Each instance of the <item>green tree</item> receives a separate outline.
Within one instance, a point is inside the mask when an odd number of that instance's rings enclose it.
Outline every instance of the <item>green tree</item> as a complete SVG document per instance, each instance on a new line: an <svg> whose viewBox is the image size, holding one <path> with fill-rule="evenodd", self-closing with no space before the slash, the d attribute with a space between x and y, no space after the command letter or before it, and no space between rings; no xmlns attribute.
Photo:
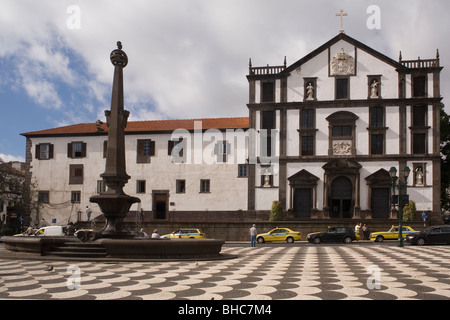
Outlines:
<svg viewBox="0 0 450 320"><path fill-rule="evenodd" d="M281 205L282 204L278 201L273 201L271 211L269 220L272 221L282 221L283 219L283 211Z"/></svg>
<svg viewBox="0 0 450 320"><path fill-rule="evenodd" d="M414 201L410 200L408 204L403 208L403 221L414 221L416 216L416 206Z"/></svg>

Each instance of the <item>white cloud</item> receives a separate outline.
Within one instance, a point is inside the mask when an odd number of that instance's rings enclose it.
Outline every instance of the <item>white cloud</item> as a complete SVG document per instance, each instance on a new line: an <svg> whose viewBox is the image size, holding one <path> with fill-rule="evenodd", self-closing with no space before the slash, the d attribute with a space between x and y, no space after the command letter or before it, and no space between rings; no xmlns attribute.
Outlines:
<svg viewBox="0 0 450 320"><path fill-rule="evenodd" d="M91 106L75 110L94 118L109 106L113 69L108 56L118 40L122 41L130 62L124 70L125 102L133 117L180 118L218 116L241 116L247 114L248 86L245 76L248 71L248 59L252 57L253 65L281 65L285 55L290 65L337 34L339 27L339 18L334 15L342 8L349 14L344 20L344 28L348 34L394 59L398 58L398 51L402 50L404 58L433 58L438 46L441 50L442 65L449 62L450 45L443 40L448 39L450 27L446 17L450 3L442 0L420 1L398 1L376 0L381 10L381 30L367 30L367 8L374 1L342 1L338 3L330 0L313 1L231 0L130 0L125 3L115 0L79 1L23 0L19 1L5 0L0 15L0 29L9 31L0 34L0 57L14 57L18 65L26 65L26 71L22 67L19 80L28 94L41 105L60 108L61 113L72 116L67 121L84 118L80 116L74 118L70 109L81 99L80 105ZM69 5L77 5L80 9L80 29L68 29L67 24ZM70 103L58 86L62 83L73 90ZM450 79L443 73L443 93Z"/></svg>
<svg viewBox="0 0 450 320"><path fill-rule="evenodd" d="M22 157L0 153L0 159L4 161L5 162L9 162L14 161L25 162L25 159Z"/></svg>

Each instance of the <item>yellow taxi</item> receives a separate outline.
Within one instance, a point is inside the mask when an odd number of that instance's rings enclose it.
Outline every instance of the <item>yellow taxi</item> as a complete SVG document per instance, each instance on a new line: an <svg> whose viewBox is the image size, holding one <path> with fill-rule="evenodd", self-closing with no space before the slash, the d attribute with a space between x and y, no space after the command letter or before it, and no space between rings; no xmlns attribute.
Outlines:
<svg viewBox="0 0 450 320"><path fill-rule="evenodd" d="M292 242L301 240L301 232L297 231L294 231L288 228L275 228L266 233L258 234L256 238L257 242L260 243L276 241L285 241L288 243L294 243Z"/></svg>
<svg viewBox="0 0 450 320"><path fill-rule="evenodd" d="M389 231L379 232L374 232L370 234L370 240L377 242L382 242L385 240L398 240L399 228L398 226L392 226ZM402 229L402 235L405 239L407 235L411 233L415 233L418 232L409 226L403 226Z"/></svg>
<svg viewBox="0 0 450 320"><path fill-rule="evenodd" d="M206 234L200 229L196 228L182 228L169 234L163 235L162 234L161 238L182 238L201 239L206 238Z"/></svg>

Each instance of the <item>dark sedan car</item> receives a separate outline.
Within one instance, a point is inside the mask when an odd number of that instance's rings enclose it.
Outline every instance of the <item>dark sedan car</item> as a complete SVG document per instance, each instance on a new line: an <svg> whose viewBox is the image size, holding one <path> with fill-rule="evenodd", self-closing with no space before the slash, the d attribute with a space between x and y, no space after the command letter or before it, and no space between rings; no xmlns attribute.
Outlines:
<svg viewBox="0 0 450 320"><path fill-rule="evenodd" d="M429 227L425 229L421 232L408 235L406 239L408 243L419 245L432 244L450 244L450 225L442 225L440 226L435 226Z"/></svg>
<svg viewBox="0 0 450 320"><path fill-rule="evenodd" d="M311 233L307 235L307 240L312 243L318 244L322 242L339 242L350 243L355 240L356 240L356 236L352 228L348 227L329 227L321 232Z"/></svg>

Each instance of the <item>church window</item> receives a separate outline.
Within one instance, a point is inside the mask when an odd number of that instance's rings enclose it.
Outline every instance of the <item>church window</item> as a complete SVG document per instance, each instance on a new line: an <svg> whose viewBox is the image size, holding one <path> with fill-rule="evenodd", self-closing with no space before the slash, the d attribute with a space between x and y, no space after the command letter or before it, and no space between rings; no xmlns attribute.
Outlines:
<svg viewBox="0 0 450 320"><path fill-rule="evenodd" d="M348 99L349 97L349 78L336 78L336 99Z"/></svg>
<svg viewBox="0 0 450 320"><path fill-rule="evenodd" d="M274 89L274 82L262 82L262 86L261 101L264 102L274 102L275 99L274 98L275 94Z"/></svg>
<svg viewBox="0 0 450 320"><path fill-rule="evenodd" d="M374 107L370 108L370 127L373 128L379 128L384 127L384 108L382 107Z"/></svg>
<svg viewBox="0 0 450 320"><path fill-rule="evenodd" d="M314 155L314 136L311 136L305 135L301 137L302 145L301 151L301 155L305 156L308 155Z"/></svg>
<svg viewBox="0 0 450 320"><path fill-rule="evenodd" d="M412 135L413 153L414 154L425 154L426 152L426 133L415 133Z"/></svg>
<svg viewBox="0 0 450 320"><path fill-rule="evenodd" d="M301 112L301 128L304 129L312 129L315 127L314 122L314 110L312 109L302 109Z"/></svg>
<svg viewBox="0 0 450 320"><path fill-rule="evenodd" d="M371 134L370 137L371 141L370 142L370 150L372 155L377 154L384 154L384 134Z"/></svg>
<svg viewBox="0 0 450 320"><path fill-rule="evenodd" d="M412 123L413 127L422 127L426 126L427 120L427 107L426 105L424 106L414 106L413 109L413 118Z"/></svg>
<svg viewBox="0 0 450 320"><path fill-rule="evenodd" d="M332 132L332 136L335 137L348 137L352 136L352 127L350 126L333 126Z"/></svg>
<svg viewBox="0 0 450 320"><path fill-rule="evenodd" d="M414 76L413 79L413 97L422 97L426 96L426 84L427 80L425 75L420 75L422 76Z"/></svg>

